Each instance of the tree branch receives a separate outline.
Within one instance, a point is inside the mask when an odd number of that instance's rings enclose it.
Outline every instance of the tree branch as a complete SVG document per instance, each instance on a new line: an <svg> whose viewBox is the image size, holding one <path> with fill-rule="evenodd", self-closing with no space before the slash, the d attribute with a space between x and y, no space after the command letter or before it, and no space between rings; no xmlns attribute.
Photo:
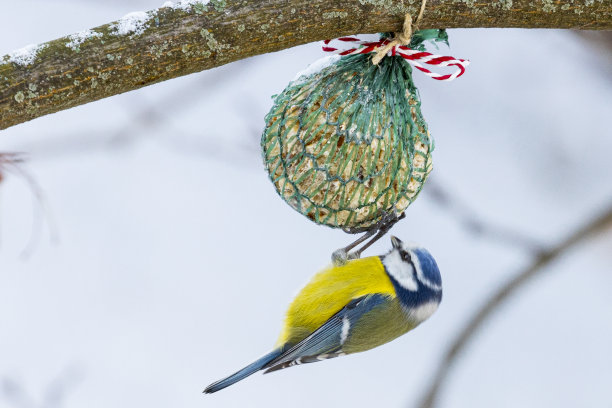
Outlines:
<svg viewBox="0 0 612 408"><path fill-rule="evenodd" d="M193 0L183 0L183 3L129 16L119 21L13 53L0 59L0 130L48 114L173 78L226 64L233 61L314 41L351 34L396 31L401 31L404 13L418 13L419 1L380 0L212 0L207 4ZM419 28L498 27L603 29L612 29L612 4L607 1L568 2L557 0L515 0L483 1L429 0Z"/></svg>
<svg viewBox="0 0 612 408"><path fill-rule="evenodd" d="M464 227L466 231L478 237L505 244L511 247L524 249L532 254L542 252L543 245L526 235L503 226L484 222L478 214L457 197L450 194L449 189L439 184L436 177L429 176L427 183L423 191L430 199L443 208L453 214L455 220Z"/></svg>
<svg viewBox="0 0 612 408"><path fill-rule="evenodd" d="M433 408L436 404L437 398L450 370L457 359L465 350L469 343L481 328L483 324L498 308L501 304L538 274L546 270L545 268L562 256L569 250L612 226L612 205L605 212L574 232L565 240L554 247L539 254L527 268L513 277L493 294L475 313L451 343L444 356L440 362L435 375L418 406L422 408Z"/></svg>

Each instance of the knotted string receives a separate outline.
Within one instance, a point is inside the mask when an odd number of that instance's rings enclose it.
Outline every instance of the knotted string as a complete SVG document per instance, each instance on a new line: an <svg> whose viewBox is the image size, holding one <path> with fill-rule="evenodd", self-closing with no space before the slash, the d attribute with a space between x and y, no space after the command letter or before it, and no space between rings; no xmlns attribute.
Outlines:
<svg viewBox="0 0 612 408"><path fill-rule="evenodd" d="M408 47L413 33L412 16L408 13L405 17L402 33L395 33L394 39L382 38L378 41L363 41L357 37L341 37L334 40L325 40L322 49L326 52L331 52L336 53L342 56L349 55L375 53L372 62L376 66L388 53L392 56L400 56L417 69L434 79L442 81L451 81L465 73L465 68L470 64L469 60L459 59L449 56L436 55L425 51L414 50ZM426 65L441 67L456 67L455 71L449 74L442 74L433 72L424 66ZM417 20L414 26L417 27L423 15L425 8L426 0L423 0ZM346 44L357 45L352 48L346 48ZM332 43L332 41L340 43Z"/></svg>
<svg viewBox="0 0 612 408"><path fill-rule="evenodd" d="M412 17L410 13L406 13L402 32L396 33L393 39L385 45L379 48L372 60L372 64L377 65L387 54L387 53L397 46L408 46L411 40L413 31L412 26ZM420 11L414 27L418 27L424 12L427 0L423 0L422 2Z"/></svg>

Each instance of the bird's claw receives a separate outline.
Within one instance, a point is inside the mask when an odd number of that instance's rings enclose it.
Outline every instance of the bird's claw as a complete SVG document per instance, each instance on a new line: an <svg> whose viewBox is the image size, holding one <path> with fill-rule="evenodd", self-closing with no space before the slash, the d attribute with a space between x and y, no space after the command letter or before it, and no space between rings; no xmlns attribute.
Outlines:
<svg viewBox="0 0 612 408"><path fill-rule="evenodd" d="M347 263L348 260L359 259L362 252L376 241L387 233L397 222L405 217L405 213L398 214L394 211L389 212L385 212L379 221L373 226L361 237L352 243L345 247L337 250L332 253L332 261L335 266L341 266ZM369 242L365 243L360 249L350 252L349 251L370 238Z"/></svg>
<svg viewBox="0 0 612 408"><path fill-rule="evenodd" d="M360 259L360 251L355 251L349 252L342 248L337 250L332 253L332 262L334 266L342 266L346 264L349 260Z"/></svg>

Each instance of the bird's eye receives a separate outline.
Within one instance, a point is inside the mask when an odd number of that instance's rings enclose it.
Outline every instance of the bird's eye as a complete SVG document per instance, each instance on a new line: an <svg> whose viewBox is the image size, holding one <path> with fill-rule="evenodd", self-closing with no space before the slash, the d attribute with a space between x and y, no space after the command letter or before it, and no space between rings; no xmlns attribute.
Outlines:
<svg viewBox="0 0 612 408"><path fill-rule="evenodd" d="M401 259L404 261L410 263L412 263L410 255L408 252L402 250L400 251Z"/></svg>

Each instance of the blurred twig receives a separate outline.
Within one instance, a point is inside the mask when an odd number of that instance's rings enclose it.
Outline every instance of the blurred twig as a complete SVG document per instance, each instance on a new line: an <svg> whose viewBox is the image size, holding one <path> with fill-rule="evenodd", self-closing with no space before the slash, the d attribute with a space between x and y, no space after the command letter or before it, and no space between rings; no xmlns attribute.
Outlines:
<svg viewBox="0 0 612 408"><path fill-rule="evenodd" d="M34 406L26 392L23 388L20 383L9 377L5 377L0 379L0 398L11 406L15 408L29 408Z"/></svg>
<svg viewBox="0 0 612 408"><path fill-rule="evenodd" d="M24 161L23 154L19 153L5 152L0 152L0 183L5 179L5 173L15 166L17 166Z"/></svg>
<svg viewBox="0 0 612 408"><path fill-rule="evenodd" d="M43 395L43 399L41 404L41 408L57 408L63 406L65 401L68 397L84 379L85 376L83 371L80 367L74 366L70 366L65 369L55 378L47 386Z"/></svg>
<svg viewBox="0 0 612 408"><path fill-rule="evenodd" d="M73 367L69 367L64 370L54 379L47 386L39 402L34 401L38 398L33 398L27 391L19 381L9 377L4 377L0 378L0 401L2 400L14 408L57 408L63 406L67 397L83 379L83 373L79 368Z"/></svg>
<svg viewBox="0 0 612 408"><path fill-rule="evenodd" d="M156 141L161 142L183 153L212 156L228 156L244 150L250 153L251 145L232 145L229 153L227 143L223 143L220 137L218 143L210 139L210 135L197 133L187 134L183 131L175 128L171 122L172 117L197 105L197 101L202 98L211 98L215 91L223 89L224 84L228 83L229 79L240 75L252 67L253 61L249 60L210 72L197 82L189 81L181 87L177 88L169 95L160 100L143 107L139 106L132 115L133 119L128 123L110 132L90 130L86 132L88 137L83 137L83 131L73 135L64 135L60 137L48 134L45 140L37 141L35 145L27 146L22 146L21 150L28 151L36 159L90 152L101 149L122 149L142 139L149 139L161 129L167 128L163 133L164 137L155 137ZM244 161L231 157L231 163L243 163Z"/></svg>
<svg viewBox="0 0 612 408"><path fill-rule="evenodd" d="M601 59L601 63L595 63L594 61L588 66L592 69L598 70L605 75L605 78L609 81L612 70L612 31L603 31L599 32L591 31L583 31L577 30L573 32L588 46L593 50L592 56L596 59Z"/></svg>
<svg viewBox="0 0 612 408"><path fill-rule="evenodd" d="M235 158L238 153L250 155L257 150L252 148L253 144L229 146L218 138L218 142L198 134L186 135L183 131L173 128L170 122L172 116L192 106L203 95L210 97L217 88L221 88L230 77L238 76L252 65L252 61L245 62L211 72L195 85L190 81L182 87L176 89L160 103L153 103L135 112L132 121L110 133L93 131L81 132L72 136L50 137L31 146L22 146L22 150L29 152L28 159L33 157L37 159L77 153L83 153L106 148L121 149L141 139L148 138L157 130L163 127L167 127L166 137L156 139L182 153L226 158L234 164L243 164L247 161ZM26 246L21 254L21 258L27 258L32 254L38 242L42 228L41 210L48 224L52 242L57 241L58 230L46 204L43 190L36 180L21 165L25 158L25 154L4 153L0 152L0 184L7 173L12 173L24 179L32 192L33 202L33 219L30 237ZM86 138L82 137L84 133L88 134Z"/></svg>
<svg viewBox="0 0 612 408"><path fill-rule="evenodd" d="M539 253L530 265L513 277L493 294L474 314L452 342L444 355L428 388L418 406L422 408L430 408L435 406L441 389L453 365L459 356L465 351L467 346L487 319L497 310L500 305L535 276L544 271L546 267L563 255L569 250L608 228L612 227L612 205L604 213L577 230L566 239L554 247Z"/></svg>
<svg viewBox="0 0 612 408"><path fill-rule="evenodd" d="M29 172L24 169L22 165L25 160L25 155L20 153L6 153L0 152L0 184L4 179L7 173L12 173L25 181L26 184L32 193L32 203L33 219L30 236L27 244L21 254L21 258L28 258L36 247L43 225L41 214L45 215L48 224L51 237L51 241L57 241L57 230L50 213L47 208L43 190L34 177Z"/></svg>
<svg viewBox="0 0 612 408"><path fill-rule="evenodd" d="M536 253L541 252L544 246L526 235L499 225L494 225L486 222L464 203L459 200L456 196L451 196L447 189L440 185L435 180L430 178L427 183L423 191L426 194L435 202L446 209L454 215L456 219L466 230L474 235L485 237L498 242L506 244L512 247L522 248L531 253Z"/></svg>

